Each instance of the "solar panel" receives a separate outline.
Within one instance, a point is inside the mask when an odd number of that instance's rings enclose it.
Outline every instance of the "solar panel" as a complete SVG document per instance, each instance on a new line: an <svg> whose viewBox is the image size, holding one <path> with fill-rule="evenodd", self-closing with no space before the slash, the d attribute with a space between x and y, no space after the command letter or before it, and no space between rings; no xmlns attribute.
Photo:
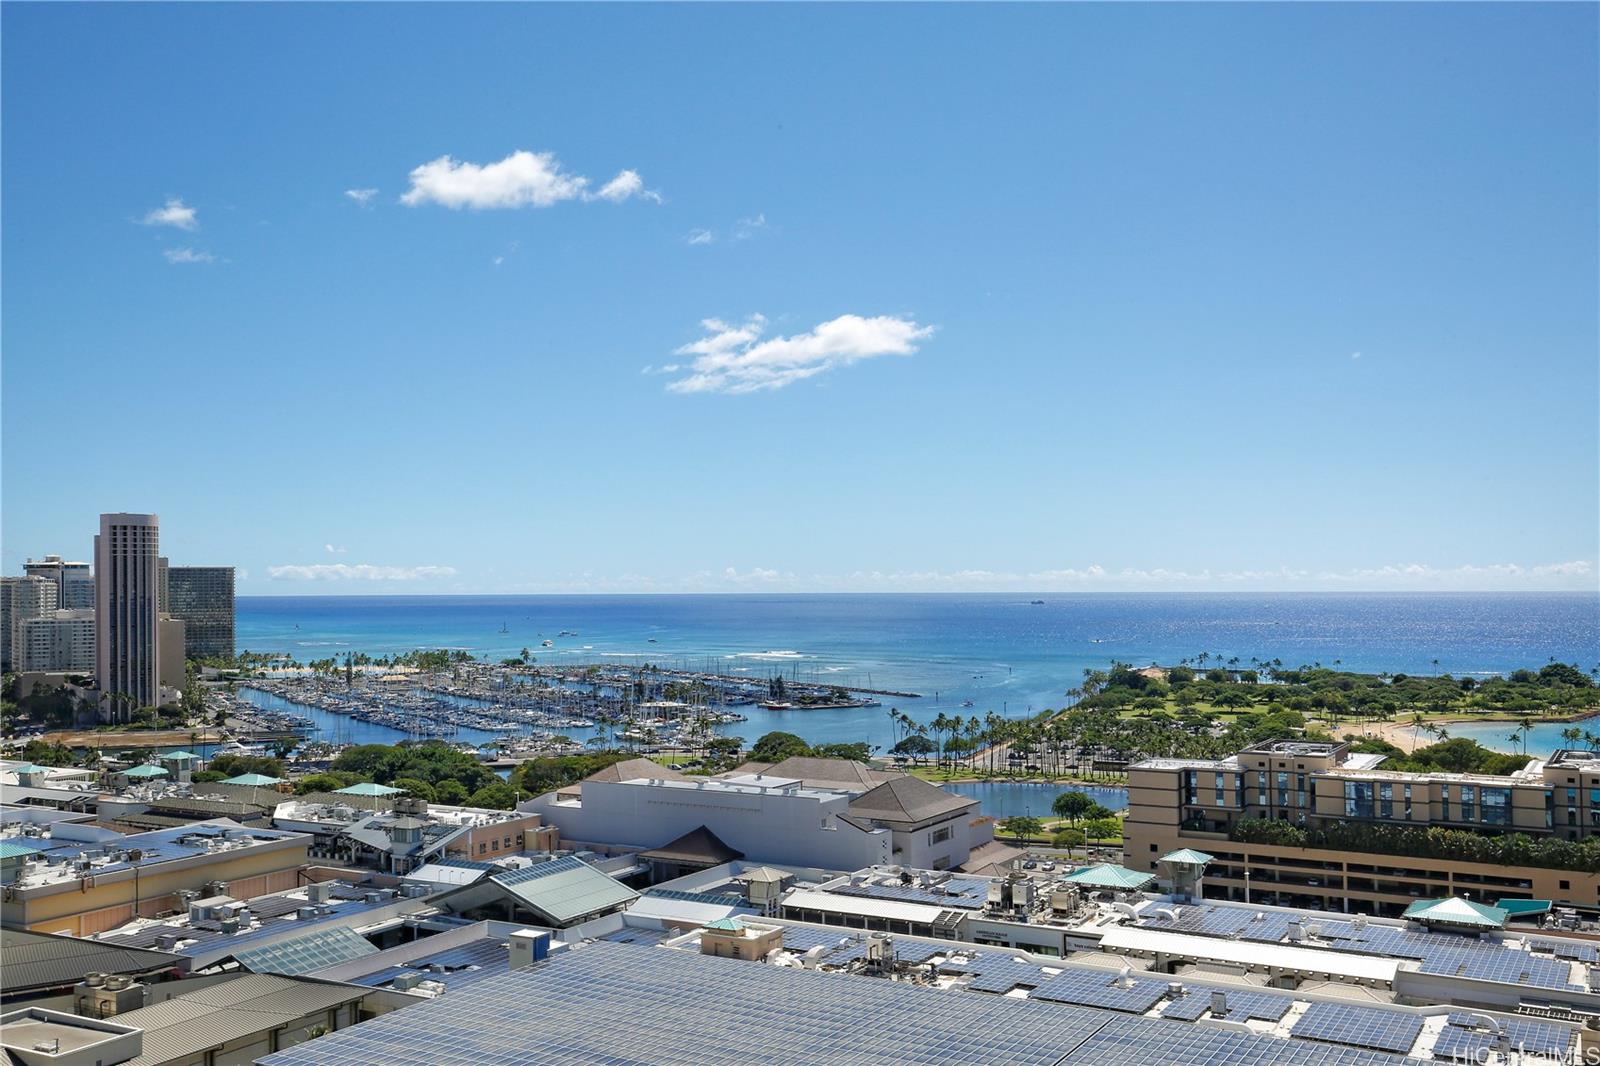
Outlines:
<svg viewBox="0 0 1600 1066"><path fill-rule="evenodd" d="M988 881L983 879L953 878L941 885L925 887L915 885L901 885L878 883L855 885L842 885L828 890L835 894L968 909L982 909L987 903Z"/></svg>
<svg viewBox="0 0 1600 1066"><path fill-rule="evenodd" d="M1397 1053L1408 1052L1423 1028L1422 1018L1393 1011L1342 1004L1312 1003L1291 1029L1292 1035L1301 1038Z"/></svg>
<svg viewBox="0 0 1600 1066"><path fill-rule="evenodd" d="M704 903L720 906L749 908L749 902L741 895L700 892L674 889L653 888L646 890L646 895L662 899Z"/></svg>
<svg viewBox="0 0 1600 1066"><path fill-rule="evenodd" d="M1299 916L1306 932L1315 927L1317 939L1292 942L1304 948L1419 960L1423 972L1565 990L1585 987L1574 983L1565 960L1600 963L1600 951L1595 946L1554 940L1533 941L1534 950L1557 953L1556 960L1509 948L1497 939L1482 939L1472 934L1410 929L1389 925L1365 923L1358 929L1354 921ZM1272 943L1286 942L1296 915L1209 904L1188 904L1173 908L1176 922L1166 908L1143 913L1136 923L1143 928L1166 929L1189 934Z"/></svg>
<svg viewBox="0 0 1600 1066"><path fill-rule="evenodd" d="M1231 1021L1243 1021L1252 1019L1280 1021L1293 1005L1293 997L1225 989L1227 1012L1222 1016ZM1212 988L1190 986L1187 994L1162 1007L1161 1017L1192 1022L1210 1014Z"/></svg>
<svg viewBox="0 0 1600 1066"><path fill-rule="evenodd" d="M485 978L465 988L295 1046L260 1060L266 1066L511 1066L522 1063L681 1066L834 1066L887 1062L934 1066L1005 1063L1017 1066L1104 1066L1111 1063L1161 1063L1176 1066L1408 1066L1405 1059L1364 1050L1232 1033L1057 1003L957 994L909 984L761 965L674 951L650 951L596 941L577 951L560 951L531 968ZM626 1018L626 1039L597 1020Z"/></svg>
<svg viewBox="0 0 1600 1066"><path fill-rule="evenodd" d="M1030 993L1030 998L1099 1007L1137 1014L1146 1013L1167 994L1167 983L1131 976L1125 979L1106 971L1084 970L1068 970L1048 979Z"/></svg>
<svg viewBox="0 0 1600 1066"><path fill-rule="evenodd" d="M1003 994L1018 986L1035 988L1048 979L1038 966L1018 960L1010 956L992 954L984 957L981 964L970 971L978 975L967 986L968 990Z"/></svg>
<svg viewBox="0 0 1600 1066"><path fill-rule="evenodd" d="M586 866L578 858L570 856L566 856L514 870L498 872L491 875L491 879L503 885L515 885Z"/></svg>
<svg viewBox="0 0 1600 1066"><path fill-rule="evenodd" d="M1534 950L1551 952L1558 958L1567 959L1592 964L1600 963L1600 952L1593 945L1569 940L1537 939L1530 942Z"/></svg>
<svg viewBox="0 0 1600 1066"><path fill-rule="evenodd" d="M1489 1061L1487 1052L1497 1048L1498 1038L1486 1027L1480 1028L1484 1018L1466 1013L1452 1013L1433 1048L1435 1058L1467 1059L1477 1063ZM1520 1053L1561 1057L1566 1055L1577 1035L1573 1028L1553 1024L1517 1019L1497 1019L1508 1035L1510 1048Z"/></svg>
<svg viewBox="0 0 1600 1066"><path fill-rule="evenodd" d="M1261 1036L1128 1018L1111 1020L1063 1060L1066 1066L1133 1063L1160 1063L1164 1066L1399 1066L1416 1062L1392 1055L1346 1047L1299 1043Z"/></svg>

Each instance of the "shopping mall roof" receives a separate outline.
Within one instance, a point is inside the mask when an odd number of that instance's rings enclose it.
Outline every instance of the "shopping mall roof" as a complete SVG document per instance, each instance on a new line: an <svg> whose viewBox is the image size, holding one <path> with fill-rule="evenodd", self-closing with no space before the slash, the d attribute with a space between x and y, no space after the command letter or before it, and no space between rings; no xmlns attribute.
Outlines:
<svg viewBox="0 0 1600 1066"><path fill-rule="evenodd" d="M595 1019L627 1019L627 1058L667 1066L723 1066L759 1062L766 1066L812 1066L818 1062L916 1062L929 1066L1001 1061L1016 1066L1090 1066L1109 1063L1159 1062L1182 1066L1215 1063L1269 1063L1286 1066L1406 1066L1402 1057L1311 1041L1291 1041L1074 1005L963 993L871 978L857 978L688 953L595 941L576 951L560 951L536 966L480 980L471 986L266 1057L261 1066L504 1066L526 1062L597 1062L617 1057L616 1032Z"/></svg>

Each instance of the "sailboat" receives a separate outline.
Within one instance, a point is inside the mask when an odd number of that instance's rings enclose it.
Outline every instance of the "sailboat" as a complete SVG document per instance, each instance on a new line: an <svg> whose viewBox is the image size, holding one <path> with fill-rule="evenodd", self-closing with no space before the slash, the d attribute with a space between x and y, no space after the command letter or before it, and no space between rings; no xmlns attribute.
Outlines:
<svg viewBox="0 0 1600 1066"><path fill-rule="evenodd" d="M509 629L507 624L503 623L499 631L501 634L505 634L509 633Z"/></svg>

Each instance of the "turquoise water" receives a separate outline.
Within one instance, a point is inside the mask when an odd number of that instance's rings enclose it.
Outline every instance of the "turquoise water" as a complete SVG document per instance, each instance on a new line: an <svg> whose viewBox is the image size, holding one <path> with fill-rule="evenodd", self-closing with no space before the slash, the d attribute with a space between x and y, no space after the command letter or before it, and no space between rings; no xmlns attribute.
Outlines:
<svg viewBox="0 0 1600 1066"><path fill-rule="evenodd" d="M725 730L751 740L774 728L794 732L815 743L862 741L887 747L894 742L887 712L891 705L926 723L939 714L1016 717L1061 705L1086 668L1103 668L1115 659L1144 665L1198 655L1282 660L1290 666L1320 661L1359 670L1484 676L1542 664L1551 657L1589 668L1600 661L1600 594L1253 594L844 595L441 597L241 597L237 604L239 648L290 653L302 661L360 650L376 655L427 647L459 648L496 659L528 649L542 662L658 663L761 678L772 675L920 693L920 698L882 697L883 707L833 711L742 709L750 720ZM400 739L396 730L343 721L346 738Z"/></svg>
<svg viewBox="0 0 1600 1066"><path fill-rule="evenodd" d="M1051 807L1057 795L1069 791L1083 792L1110 810L1117 811L1127 808L1127 790L1123 788L992 781L942 784L943 789L979 799L982 812L997 818L1019 816L1052 817Z"/></svg>
<svg viewBox="0 0 1600 1066"><path fill-rule="evenodd" d="M1520 738L1514 745L1510 737L1516 727L1515 722L1457 723L1446 726L1450 738L1468 738L1494 750L1540 757L1548 756L1559 748L1575 746L1561 737L1561 730L1571 728L1585 729L1600 734L1600 717L1574 722L1552 722L1538 723L1528 732L1525 750ZM1577 746L1584 746L1581 740Z"/></svg>

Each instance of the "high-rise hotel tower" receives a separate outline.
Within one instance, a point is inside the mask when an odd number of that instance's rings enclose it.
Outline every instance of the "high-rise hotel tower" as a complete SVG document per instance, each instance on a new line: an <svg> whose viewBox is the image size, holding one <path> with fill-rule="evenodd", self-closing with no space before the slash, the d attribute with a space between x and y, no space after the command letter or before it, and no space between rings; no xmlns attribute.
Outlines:
<svg viewBox="0 0 1600 1066"><path fill-rule="evenodd" d="M158 705L160 697L159 538L159 517L152 514L111 513L100 516L100 531L95 541L96 679L102 697L101 718L128 722L140 708Z"/></svg>

